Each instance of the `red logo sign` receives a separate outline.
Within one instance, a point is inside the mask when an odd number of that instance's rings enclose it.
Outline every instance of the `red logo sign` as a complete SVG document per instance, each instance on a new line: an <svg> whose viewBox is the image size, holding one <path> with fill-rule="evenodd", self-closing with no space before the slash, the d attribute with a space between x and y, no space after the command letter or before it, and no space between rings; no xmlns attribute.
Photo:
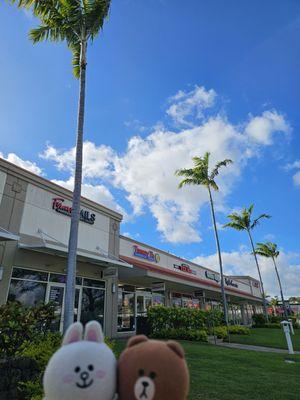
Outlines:
<svg viewBox="0 0 300 400"><path fill-rule="evenodd" d="M173 264L174 268L175 269L179 270L183 272L191 274L196 275L196 271L192 270L189 265L188 265L184 263L183 263L179 265L177 264Z"/></svg>

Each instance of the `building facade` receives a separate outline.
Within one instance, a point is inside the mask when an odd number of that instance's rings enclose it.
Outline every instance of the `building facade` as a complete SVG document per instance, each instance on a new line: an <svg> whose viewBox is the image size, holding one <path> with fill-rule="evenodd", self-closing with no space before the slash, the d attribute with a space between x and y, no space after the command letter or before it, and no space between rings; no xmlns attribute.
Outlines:
<svg viewBox="0 0 300 400"><path fill-rule="evenodd" d="M145 244L120 236L120 226L122 215L90 200L82 198L79 231L77 261L77 270L74 318L84 323L94 318L103 324L105 335L112 337L134 334L138 317L146 316L148 307L157 304L180 307L193 307L207 309L220 307L220 278L218 273ZM62 329L65 290L67 251L70 223L72 192L1 159L0 160L0 304L10 301L17 300L29 306L33 306L40 302L52 302L56 303L57 329ZM225 278L227 298L230 305L230 320L234 323L250 323L252 313L261 311L261 295L258 281L250 277L229 277Z"/></svg>

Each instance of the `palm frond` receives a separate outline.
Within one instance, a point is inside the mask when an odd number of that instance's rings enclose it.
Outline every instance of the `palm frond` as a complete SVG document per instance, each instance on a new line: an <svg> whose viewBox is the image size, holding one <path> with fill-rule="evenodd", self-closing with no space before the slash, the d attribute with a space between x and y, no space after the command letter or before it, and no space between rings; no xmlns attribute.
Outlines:
<svg viewBox="0 0 300 400"><path fill-rule="evenodd" d="M271 258L277 258L279 254L279 251L277 250L277 246L276 244L271 242L266 242L268 243L257 243L255 250L255 253L264 257Z"/></svg>
<svg viewBox="0 0 300 400"><path fill-rule="evenodd" d="M233 163L234 162L230 159L226 159L217 163L213 169L210 175L210 179L214 180L213 179L219 174L219 169L222 167L226 167L228 165Z"/></svg>
<svg viewBox="0 0 300 400"><path fill-rule="evenodd" d="M184 179L179 183L178 188L181 188L186 185L200 185L200 184L196 179L190 178L186 178Z"/></svg>
<svg viewBox="0 0 300 400"><path fill-rule="evenodd" d="M93 40L97 36L99 32L103 27L104 22L108 15L110 6L111 0L85 0L83 3L84 11L84 15L85 25L87 32L88 36Z"/></svg>
<svg viewBox="0 0 300 400"><path fill-rule="evenodd" d="M260 216L253 221L250 227L252 229L257 226L260 222L260 220L264 218L264 219L268 219L272 217L271 216L267 214L261 214Z"/></svg>
<svg viewBox="0 0 300 400"><path fill-rule="evenodd" d="M241 231L246 229L243 225L236 222L229 222L223 225L224 228L230 227L228 228L232 228L236 230Z"/></svg>
<svg viewBox="0 0 300 400"><path fill-rule="evenodd" d="M191 169L184 168L183 169L179 169L175 171L175 175L177 176L181 176L192 177L196 174L195 173L194 169L190 168Z"/></svg>
<svg viewBox="0 0 300 400"><path fill-rule="evenodd" d="M78 42L77 44L73 44L69 45L69 47L72 52L72 57L73 73L75 77L75 78L79 79L80 75L80 49L81 51L80 45Z"/></svg>
<svg viewBox="0 0 300 400"><path fill-rule="evenodd" d="M208 180L208 184L213 190L218 191L219 191L219 187L218 186L214 180Z"/></svg>

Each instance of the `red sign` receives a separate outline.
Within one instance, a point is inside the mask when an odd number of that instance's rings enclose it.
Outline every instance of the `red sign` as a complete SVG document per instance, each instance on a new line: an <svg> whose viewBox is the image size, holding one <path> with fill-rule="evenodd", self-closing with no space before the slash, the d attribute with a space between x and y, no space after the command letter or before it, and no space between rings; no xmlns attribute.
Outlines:
<svg viewBox="0 0 300 400"><path fill-rule="evenodd" d="M183 263L179 265L177 264L173 264L174 268L175 269L180 270L180 271L195 275L196 275L196 271L192 270L189 265L188 265L184 263Z"/></svg>

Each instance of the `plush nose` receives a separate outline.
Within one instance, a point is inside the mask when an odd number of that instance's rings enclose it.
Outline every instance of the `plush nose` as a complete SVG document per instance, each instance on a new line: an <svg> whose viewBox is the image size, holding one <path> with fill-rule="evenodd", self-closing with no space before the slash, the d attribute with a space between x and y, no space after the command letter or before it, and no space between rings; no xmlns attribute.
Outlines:
<svg viewBox="0 0 300 400"><path fill-rule="evenodd" d="M89 375L88 372L85 371L81 373L80 376L82 380L84 380L88 379Z"/></svg>
<svg viewBox="0 0 300 400"><path fill-rule="evenodd" d="M149 383L145 381L143 381L142 384L145 388L149 386Z"/></svg>

